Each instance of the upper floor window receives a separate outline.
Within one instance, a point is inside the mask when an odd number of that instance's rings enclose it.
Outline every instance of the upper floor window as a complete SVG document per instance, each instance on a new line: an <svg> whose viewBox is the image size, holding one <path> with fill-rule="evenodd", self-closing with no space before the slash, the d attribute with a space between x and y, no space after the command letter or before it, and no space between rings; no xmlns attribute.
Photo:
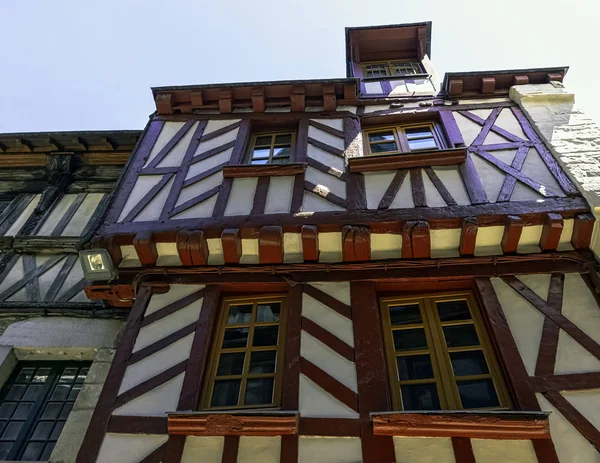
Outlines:
<svg viewBox="0 0 600 463"><path fill-rule="evenodd" d="M248 163L253 165L268 164L282 164L289 163L295 142L295 132L291 131L283 131L279 132L274 132L253 134L248 157Z"/></svg>
<svg viewBox="0 0 600 463"><path fill-rule="evenodd" d="M283 352L283 337L282 328L284 327L283 298L278 296L239 298L224 299L211 361L203 396L203 409L231 409L276 407L280 405Z"/></svg>
<svg viewBox="0 0 600 463"><path fill-rule="evenodd" d="M506 409L510 407L508 396L496 361L472 295L468 293L406 298L389 298L381 300L382 317L393 401L396 409L409 410Z"/></svg>
<svg viewBox="0 0 600 463"><path fill-rule="evenodd" d="M401 61L383 61L363 63L362 65L363 77L368 78L379 78L401 76L408 76L420 74L424 74L425 72L421 63L415 60L405 60Z"/></svg>
<svg viewBox="0 0 600 463"><path fill-rule="evenodd" d="M434 123L422 123L420 124L409 124L392 127L371 129L365 132L367 150L368 154L392 154L407 153L424 150L443 149L442 137Z"/></svg>

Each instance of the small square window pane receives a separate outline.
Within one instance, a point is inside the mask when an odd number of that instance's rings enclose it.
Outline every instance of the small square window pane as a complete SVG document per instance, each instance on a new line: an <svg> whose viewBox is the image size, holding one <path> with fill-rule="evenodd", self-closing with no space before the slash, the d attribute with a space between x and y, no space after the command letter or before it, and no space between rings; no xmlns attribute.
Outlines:
<svg viewBox="0 0 600 463"><path fill-rule="evenodd" d="M41 419L53 419L51 420L58 418L60 412L62 407L62 403L58 402L60 403L48 403L45 408L41 417Z"/></svg>
<svg viewBox="0 0 600 463"><path fill-rule="evenodd" d="M51 434L50 438L54 440L59 438L65 423L64 421L58 421L54 427Z"/></svg>
<svg viewBox="0 0 600 463"><path fill-rule="evenodd" d="M278 341L278 326L258 326L254 328L253 347L272 346L276 346Z"/></svg>
<svg viewBox="0 0 600 463"><path fill-rule="evenodd" d="M244 401L245 405L267 405L272 403L273 399L273 378L265 378L263 379L249 379L247 382Z"/></svg>
<svg viewBox="0 0 600 463"><path fill-rule="evenodd" d="M289 157L274 157L272 161L273 164L285 164L289 162Z"/></svg>
<svg viewBox="0 0 600 463"><path fill-rule="evenodd" d="M66 400L70 392L71 387L70 385L62 384L58 384L55 388L55 389L50 399L51 400Z"/></svg>
<svg viewBox="0 0 600 463"><path fill-rule="evenodd" d="M33 382L38 383L45 383L47 380L51 372L51 368L39 368L34 376L33 381Z"/></svg>
<svg viewBox="0 0 600 463"><path fill-rule="evenodd" d="M229 353L221 354L219 360L216 376L242 375L244 366L245 353L241 352L234 353Z"/></svg>
<svg viewBox="0 0 600 463"><path fill-rule="evenodd" d="M465 320L471 320L471 315L467 303L464 299L459 301L441 302L436 303L437 308L439 317L442 322L450 321Z"/></svg>
<svg viewBox="0 0 600 463"><path fill-rule="evenodd" d="M291 144L292 135L290 134L279 134L281 135L276 135L275 144L276 145L286 144L289 145Z"/></svg>
<svg viewBox="0 0 600 463"><path fill-rule="evenodd" d="M81 368L77 377L76 380L77 383L83 383L85 380L89 371L89 368Z"/></svg>
<svg viewBox="0 0 600 463"><path fill-rule="evenodd" d="M270 154L270 148L257 148L259 149L254 149L252 154L252 158L256 159L259 158L268 158Z"/></svg>
<svg viewBox="0 0 600 463"><path fill-rule="evenodd" d="M270 136L260 136L256 138L255 146L269 146L271 145L272 137Z"/></svg>
<svg viewBox="0 0 600 463"><path fill-rule="evenodd" d="M424 349L428 348L425 332L423 328L417 328L419 329L399 330L395 330L392 332L394 341L394 346L396 352Z"/></svg>
<svg viewBox="0 0 600 463"><path fill-rule="evenodd" d="M227 323L228 325L241 324L248 324L251 322L252 310L252 305L233 305L229 307Z"/></svg>
<svg viewBox="0 0 600 463"><path fill-rule="evenodd" d="M30 382L33 377L33 376L35 369L33 368L23 368L20 372L16 380L16 382Z"/></svg>
<svg viewBox="0 0 600 463"><path fill-rule="evenodd" d="M21 459L21 460L26 461L38 461L46 443L40 442L29 442L26 448Z"/></svg>
<svg viewBox="0 0 600 463"><path fill-rule="evenodd" d="M12 385L5 399L6 400L20 400L23 396L27 388L27 386L23 385Z"/></svg>
<svg viewBox="0 0 600 463"><path fill-rule="evenodd" d="M252 374L265 374L274 373L275 369L276 355L276 351L258 351L251 354L249 373Z"/></svg>
<svg viewBox="0 0 600 463"><path fill-rule="evenodd" d="M15 440L17 437L20 431L23 424L23 422L17 421L19 422L14 421L13 422L9 422L5 429L3 434L2 436L2 440Z"/></svg>
<svg viewBox="0 0 600 463"><path fill-rule="evenodd" d="M391 325L396 326L411 324L418 324L422 323L421 314L419 304L410 304L412 305L394 306L389 307Z"/></svg>
<svg viewBox="0 0 600 463"><path fill-rule="evenodd" d="M33 403L29 402L24 402L19 404L13 416L13 419L21 419L26 420L29 415L31 409L33 405Z"/></svg>
<svg viewBox="0 0 600 463"><path fill-rule="evenodd" d="M479 351L458 352L450 353L450 356L455 376L469 376L489 373L486 361L483 352L478 350Z"/></svg>
<svg viewBox="0 0 600 463"><path fill-rule="evenodd" d="M447 346L449 347L453 347L474 346L479 345L479 341L475 327L472 323L467 325L447 326L443 327L444 334Z"/></svg>
<svg viewBox="0 0 600 463"><path fill-rule="evenodd" d="M75 401L81 389L82 385L81 384L77 384L73 386L70 393L68 397L68 400Z"/></svg>
<svg viewBox="0 0 600 463"><path fill-rule="evenodd" d="M430 138L433 136L430 127L416 127L414 128L408 128L404 129L406 136L410 140L417 138Z"/></svg>
<svg viewBox="0 0 600 463"><path fill-rule="evenodd" d="M55 446L55 444L54 442L50 442L48 443L47 443L41 456L41 460L49 460L51 454Z"/></svg>
<svg viewBox="0 0 600 463"><path fill-rule="evenodd" d="M52 430L54 425L54 421L40 421L36 426L33 434L31 438L37 440L44 439L42 440L48 439Z"/></svg>
<svg viewBox="0 0 600 463"><path fill-rule="evenodd" d="M23 400L31 400L33 401L37 399L39 395L43 390L43 386L41 385L31 384L33 385L28 386L27 390L23 398Z"/></svg>
<svg viewBox="0 0 600 463"><path fill-rule="evenodd" d="M0 405L0 419L7 419L11 418L17 404L15 403L5 402Z"/></svg>
<svg viewBox="0 0 600 463"><path fill-rule="evenodd" d="M249 332L249 328L231 328L225 330L222 346L222 348L235 348L246 347Z"/></svg>
<svg viewBox="0 0 600 463"><path fill-rule="evenodd" d="M281 303L277 302L272 303L264 303L258 304L257 309L257 313L256 322L262 323L263 322L279 322L280 318Z"/></svg>
<svg viewBox="0 0 600 463"><path fill-rule="evenodd" d="M78 368L66 368L61 375L59 381L61 383L70 383L74 382L77 376L78 372Z"/></svg>
<svg viewBox="0 0 600 463"><path fill-rule="evenodd" d="M1 442L0 445L0 459L2 460L6 460L13 444L8 442Z"/></svg>
<svg viewBox="0 0 600 463"><path fill-rule="evenodd" d="M389 141L395 141L394 135L392 131L387 131L385 132L381 132L369 133L368 136L370 142Z"/></svg>
<svg viewBox="0 0 600 463"><path fill-rule="evenodd" d="M486 380L457 382L460 397L464 409L474 408L495 407L499 406L499 402L492 380Z"/></svg>
<svg viewBox="0 0 600 463"><path fill-rule="evenodd" d="M435 384L427 384L423 385L412 385L408 386L406 385L401 387L402 401L404 410L438 410L441 408L437 391L437 388Z"/></svg>
<svg viewBox="0 0 600 463"><path fill-rule="evenodd" d="M384 143L370 144L371 153L375 153L394 152L398 151L397 146L395 142L382 142Z"/></svg>
<svg viewBox="0 0 600 463"><path fill-rule="evenodd" d="M281 157L289 157L291 152L291 148L289 147L277 147L279 148L274 148L274 150L273 154L274 158Z"/></svg>
<svg viewBox="0 0 600 463"><path fill-rule="evenodd" d="M73 407L73 403L66 403L63 408L59 416L59 419L64 419L65 421L68 417Z"/></svg>
<svg viewBox="0 0 600 463"><path fill-rule="evenodd" d="M420 355L397 357L396 359L398 370L399 380L405 380L428 379L434 377L430 354Z"/></svg>
<svg viewBox="0 0 600 463"><path fill-rule="evenodd" d="M211 407L232 406L237 406L240 387L240 380L227 380L223 381L215 381L210 405Z"/></svg>
<svg viewBox="0 0 600 463"><path fill-rule="evenodd" d="M253 165L264 165L269 163L268 157L264 159L255 159L251 160L250 164Z"/></svg>
<svg viewBox="0 0 600 463"><path fill-rule="evenodd" d="M434 138L426 138L424 139L408 140L409 147L411 151L417 150L430 149L437 149L437 144Z"/></svg>

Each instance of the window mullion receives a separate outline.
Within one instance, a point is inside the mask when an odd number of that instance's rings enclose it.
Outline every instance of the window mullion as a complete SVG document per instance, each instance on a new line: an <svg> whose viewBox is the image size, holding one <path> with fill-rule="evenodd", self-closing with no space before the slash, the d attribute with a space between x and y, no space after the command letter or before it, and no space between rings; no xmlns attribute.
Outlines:
<svg viewBox="0 0 600 463"><path fill-rule="evenodd" d="M398 127L393 130L395 131L394 132L396 137L397 143L401 150L401 152L410 152L410 149L406 135L404 132L403 128L399 127Z"/></svg>

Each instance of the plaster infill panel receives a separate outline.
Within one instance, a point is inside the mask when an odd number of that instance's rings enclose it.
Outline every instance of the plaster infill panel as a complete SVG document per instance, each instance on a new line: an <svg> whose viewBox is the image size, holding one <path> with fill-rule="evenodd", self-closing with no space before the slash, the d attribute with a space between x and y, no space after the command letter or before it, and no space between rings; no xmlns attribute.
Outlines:
<svg viewBox="0 0 600 463"><path fill-rule="evenodd" d="M299 438L298 451L298 463L357 463L362 461L362 450L360 438L346 437L325 438L323 437L309 437L303 436Z"/></svg>
<svg viewBox="0 0 600 463"><path fill-rule="evenodd" d="M302 315L314 322L339 338L351 346L354 346L353 326L352 321L334 311L306 294L303 294L302 301Z"/></svg>
<svg viewBox="0 0 600 463"><path fill-rule="evenodd" d="M107 433L104 438L96 463L138 463L168 440L168 435L151 435L129 434L119 434Z"/></svg>
<svg viewBox="0 0 600 463"><path fill-rule="evenodd" d="M218 436L188 436L186 438L181 463L196 463L200 462L205 463L221 463L224 444L224 437Z"/></svg>
<svg viewBox="0 0 600 463"><path fill-rule="evenodd" d="M454 453L451 438L431 437L405 437L393 436L396 459L396 463L455 463Z"/></svg>
<svg viewBox="0 0 600 463"><path fill-rule="evenodd" d="M281 443L281 436L267 437L241 436L239 441L238 450L237 463L253 463L257 462L266 463L280 463Z"/></svg>

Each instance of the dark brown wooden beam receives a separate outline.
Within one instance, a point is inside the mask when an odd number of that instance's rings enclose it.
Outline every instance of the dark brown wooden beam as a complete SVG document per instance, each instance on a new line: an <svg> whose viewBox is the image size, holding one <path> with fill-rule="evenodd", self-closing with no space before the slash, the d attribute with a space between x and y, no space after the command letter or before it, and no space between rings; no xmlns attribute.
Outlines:
<svg viewBox="0 0 600 463"><path fill-rule="evenodd" d="M179 257L183 265L186 266L206 265L208 257L208 248L205 236L204 235L204 231L200 230L190 232L183 230L177 233L177 241L176 241Z"/></svg>
<svg viewBox="0 0 600 463"><path fill-rule="evenodd" d="M238 264L242 253L240 229L238 228L228 228L223 230L221 237L224 259L225 264Z"/></svg>
<svg viewBox="0 0 600 463"><path fill-rule="evenodd" d="M337 106L336 102L336 98L334 86L330 84L326 84L328 85L323 85L322 91L323 93L324 111L331 112L335 111Z"/></svg>
<svg viewBox="0 0 600 463"><path fill-rule="evenodd" d="M486 94L493 94L495 90L496 85L496 81L495 77L483 77L481 80L481 93Z"/></svg>
<svg viewBox="0 0 600 463"><path fill-rule="evenodd" d="M259 254L259 264L279 264L283 262L284 253L283 246L283 231L282 227L274 225L266 226L261 227L258 240Z"/></svg>

